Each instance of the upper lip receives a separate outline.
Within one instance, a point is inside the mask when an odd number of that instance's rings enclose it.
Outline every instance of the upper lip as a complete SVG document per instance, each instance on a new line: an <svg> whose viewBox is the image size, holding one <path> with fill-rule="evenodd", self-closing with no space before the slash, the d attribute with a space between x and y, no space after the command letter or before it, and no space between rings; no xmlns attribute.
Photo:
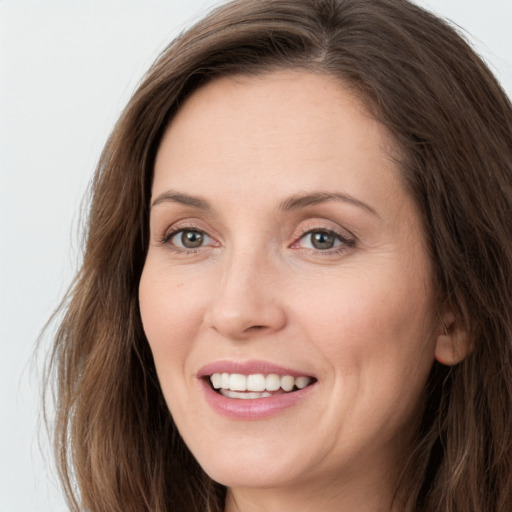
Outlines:
<svg viewBox="0 0 512 512"><path fill-rule="evenodd" d="M263 360L237 361L231 360L221 360L204 365L197 373L197 377L202 378L207 377L215 373L236 373L245 375L258 374L269 375L267 374L288 375L295 377L305 376L314 377L311 373L282 366Z"/></svg>

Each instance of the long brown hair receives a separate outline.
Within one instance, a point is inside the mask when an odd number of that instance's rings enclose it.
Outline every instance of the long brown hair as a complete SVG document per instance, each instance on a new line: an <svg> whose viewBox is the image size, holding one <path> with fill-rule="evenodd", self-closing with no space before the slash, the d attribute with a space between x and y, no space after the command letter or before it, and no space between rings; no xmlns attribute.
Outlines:
<svg viewBox="0 0 512 512"><path fill-rule="evenodd" d="M375 118L387 126L400 148L399 166L404 184L415 201L423 221L440 308L449 305L468 334L473 352L460 364L449 369L435 362L428 385L425 411L396 495L404 511L445 512L510 512L512 506L512 104L488 69L450 25L405 0L236 0L221 7L172 42L153 65L123 113L105 147L94 178L83 263L62 307L65 313L56 336L46 378L55 383L56 398L55 448L62 480L71 510L98 512L222 511L225 489L208 478L188 451L175 427L161 393L149 347L142 330L138 304L138 286L148 242L148 207L154 160L163 133L182 101L201 85L217 77L235 74L256 74L281 68L303 69L336 77L356 92Z"/></svg>

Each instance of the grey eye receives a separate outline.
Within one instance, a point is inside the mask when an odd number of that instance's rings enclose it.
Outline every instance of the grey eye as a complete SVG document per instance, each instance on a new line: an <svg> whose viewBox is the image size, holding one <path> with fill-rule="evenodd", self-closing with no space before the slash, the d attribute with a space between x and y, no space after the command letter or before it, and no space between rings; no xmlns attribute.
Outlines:
<svg viewBox="0 0 512 512"><path fill-rule="evenodd" d="M173 235L171 239L171 243L176 246L188 249L198 248L204 245L205 241L210 238L201 231L197 230L189 230L181 230L177 232Z"/></svg>
<svg viewBox="0 0 512 512"><path fill-rule="evenodd" d="M181 242L184 247L189 248L195 248L200 247L203 243L204 237L202 233L197 231L183 231L181 235Z"/></svg>
<svg viewBox="0 0 512 512"><path fill-rule="evenodd" d="M310 243L313 248L320 250L325 250L333 248L338 240L336 236L332 233L326 232L322 232L312 232L307 235L310 239Z"/></svg>

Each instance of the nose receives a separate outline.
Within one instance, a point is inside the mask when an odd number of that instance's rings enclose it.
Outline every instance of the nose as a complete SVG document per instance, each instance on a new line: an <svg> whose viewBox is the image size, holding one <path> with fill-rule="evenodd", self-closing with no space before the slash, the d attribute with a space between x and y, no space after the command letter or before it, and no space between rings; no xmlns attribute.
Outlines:
<svg viewBox="0 0 512 512"><path fill-rule="evenodd" d="M287 323L286 313L281 302L278 271L268 260L264 255L259 256L247 252L242 254L233 254L227 258L222 267L219 278L219 285L206 314L206 322L209 327L228 339L241 341L274 333L282 329Z"/></svg>

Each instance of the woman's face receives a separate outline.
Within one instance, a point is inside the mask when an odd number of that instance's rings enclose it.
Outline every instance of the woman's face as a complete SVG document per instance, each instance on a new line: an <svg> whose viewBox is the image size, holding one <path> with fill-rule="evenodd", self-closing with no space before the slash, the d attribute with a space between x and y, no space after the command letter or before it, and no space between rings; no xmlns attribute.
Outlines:
<svg viewBox="0 0 512 512"><path fill-rule="evenodd" d="M401 184L392 155L393 143L385 128L370 117L354 96L328 77L302 72L283 71L258 77L218 79L189 97L165 133L156 159L150 220L151 240L140 284L140 306L144 328L153 354L163 393L178 429L195 457L212 478L230 487L325 487L357 479L378 485L390 478L407 448L407 429L417 417L441 325L436 315L422 229L412 201Z"/></svg>

